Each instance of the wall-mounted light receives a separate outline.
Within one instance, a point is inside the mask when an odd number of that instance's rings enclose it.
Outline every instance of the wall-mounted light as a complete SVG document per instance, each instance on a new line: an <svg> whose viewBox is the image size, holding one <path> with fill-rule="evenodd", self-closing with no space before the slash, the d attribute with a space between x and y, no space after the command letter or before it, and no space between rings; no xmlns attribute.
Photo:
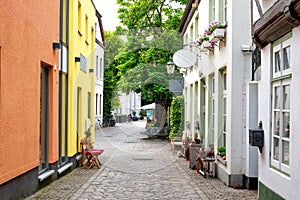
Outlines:
<svg viewBox="0 0 300 200"><path fill-rule="evenodd" d="M55 50L59 50L61 47L60 43L55 43L54 41L53 46L54 51Z"/></svg>
<svg viewBox="0 0 300 200"><path fill-rule="evenodd" d="M247 52L251 53L255 50L253 45L243 45L242 44L241 49L243 52Z"/></svg>
<svg viewBox="0 0 300 200"><path fill-rule="evenodd" d="M264 130L262 128L262 120L261 122L260 120L258 129L249 129L249 144L252 146L257 146L259 149L260 153L262 153L262 149L264 145Z"/></svg>
<svg viewBox="0 0 300 200"><path fill-rule="evenodd" d="M75 57L75 62L80 62L80 57Z"/></svg>
<svg viewBox="0 0 300 200"><path fill-rule="evenodd" d="M175 65L172 61L172 57L170 56L169 60L166 65L168 75L169 74L173 74L174 73Z"/></svg>

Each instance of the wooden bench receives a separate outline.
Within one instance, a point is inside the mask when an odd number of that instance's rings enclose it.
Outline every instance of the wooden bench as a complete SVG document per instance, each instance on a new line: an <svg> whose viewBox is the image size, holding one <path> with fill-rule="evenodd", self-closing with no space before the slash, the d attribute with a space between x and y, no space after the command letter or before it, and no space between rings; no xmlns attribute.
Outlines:
<svg viewBox="0 0 300 200"><path fill-rule="evenodd" d="M90 138L84 138L86 139L82 139L80 143L81 153L82 155L79 161L80 166L85 167L92 168L95 166L99 169L102 164L101 163L98 157L100 155L105 151L101 149L94 149L91 142Z"/></svg>

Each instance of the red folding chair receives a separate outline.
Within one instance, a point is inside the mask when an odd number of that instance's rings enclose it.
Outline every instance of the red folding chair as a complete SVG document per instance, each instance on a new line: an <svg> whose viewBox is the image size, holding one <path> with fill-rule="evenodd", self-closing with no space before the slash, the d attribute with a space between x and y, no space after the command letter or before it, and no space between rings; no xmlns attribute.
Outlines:
<svg viewBox="0 0 300 200"><path fill-rule="evenodd" d="M98 157L100 155L105 151L101 149L95 149L93 148L89 138L88 138L86 139L81 140L80 144L81 148L82 157L80 161L80 165L83 167L86 167L91 168L95 166L99 169L102 164L101 163ZM86 162L83 161L86 159Z"/></svg>

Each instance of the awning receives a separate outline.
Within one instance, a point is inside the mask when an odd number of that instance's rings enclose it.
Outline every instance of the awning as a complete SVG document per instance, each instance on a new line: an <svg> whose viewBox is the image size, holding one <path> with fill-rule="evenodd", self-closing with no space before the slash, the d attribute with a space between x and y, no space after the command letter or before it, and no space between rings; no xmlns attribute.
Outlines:
<svg viewBox="0 0 300 200"><path fill-rule="evenodd" d="M141 109L146 110L155 110L155 103L153 103L151 104L145 105L141 107Z"/></svg>

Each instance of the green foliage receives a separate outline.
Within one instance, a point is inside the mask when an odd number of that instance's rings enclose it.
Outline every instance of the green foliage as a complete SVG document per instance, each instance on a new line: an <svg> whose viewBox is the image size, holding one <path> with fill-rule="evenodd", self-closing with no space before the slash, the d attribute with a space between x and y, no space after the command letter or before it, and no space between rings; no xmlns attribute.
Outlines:
<svg viewBox="0 0 300 200"><path fill-rule="evenodd" d="M139 116L143 117L147 116L146 110L142 109L141 108L139 115Z"/></svg>
<svg viewBox="0 0 300 200"><path fill-rule="evenodd" d="M104 89L104 116L110 116L112 110L116 105L114 100L119 91L128 93L132 91L141 92L142 100L143 104L151 103L155 101L168 102L172 95L169 91L168 86L168 79L165 72L166 70L165 66L168 61L170 56L176 51L182 48L182 37L177 31L183 12L188 0L116 0L119 5L118 16L122 25L118 27L115 32L105 32L106 45L105 56ZM182 5L173 8L170 4L175 2Z"/></svg>
<svg viewBox="0 0 300 200"><path fill-rule="evenodd" d="M219 152L220 156L222 156L226 155L226 147L225 146L221 146L217 148L218 152Z"/></svg>
<svg viewBox="0 0 300 200"><path fill-rule="evenodd" d="M112 109L115 109L120 108L121 104L120 105L120 100L118 96L114 96L113 100L112 101Z"/></svg>
<svg viewBox="0 0 300 200"><path fill-rule="evenodd" d="M170 121L171 131L169 136L170 138L175 137L180 137L182 136L182 132L184 128L183 119L184 100L184 96L182 95L180 96L179 96L174 99L173 100L171 104L170 111Z"/></svg>
<svg viewBox="0 0 300 200"><path fill-rule="evenodd" d="M129 29L133 29L147 27L163 27L164 25L168 26L167 28L177 29L181 19L182 13L186 4L187 4L188 0L116 0L119 5L119 10L118 10L120 22ZM174 1L183 5L175 8L174 9L171 5Z"/></svg>
<svg viewBox="0 0 300 200"><path fill-rule="evenodd" d="M114 32L106 31L104 31L104 34L106 45L104 61L104 66L108 66L113 62L116 55L120 53L124 45L124 40L118 35Z"/></svg>
<svg viewBox="0 0 300 200"><path fill-rule="evenodd" d="M85 132L85 138L90 138L91 134L90 130L86 131Z"/></svg>

